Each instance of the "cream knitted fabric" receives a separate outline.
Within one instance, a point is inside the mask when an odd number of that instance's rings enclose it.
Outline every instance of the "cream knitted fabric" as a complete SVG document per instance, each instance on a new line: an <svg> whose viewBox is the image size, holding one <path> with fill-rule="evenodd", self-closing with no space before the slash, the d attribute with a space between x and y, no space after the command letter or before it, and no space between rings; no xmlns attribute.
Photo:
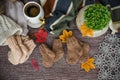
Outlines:
<svg viewBox="0 0 120 80"><path fill-rule="evenodd" d="M4 15L0 15L0 46L6 45L6 39L11 36L14 35L20 35L22 32L22 28L9 18Z"/></svg>
<svg viewBox="0 0 120 80"><path fill-rule="evenodd" d="M14 36L13 36L9 38L8 38L6 42L8 43L8 48L9 46L10 50L8 53L8 59L11 63L15 65L19 64L20 59L22 56L22 51L18 45L18 44Z"/></svg>
<svg viewBox="0 0 120 80"><path fill-rule="evenodd" d="M24 4L20 1L18 1L14 2L14 3L8 0L6 4L6 15L12 19L19 25L20 25L20 26L23 30L22 34L20 34L26 36L28 32L27 25L27 20L24 16L23 12L23 8Z"/></svg>
<svg viewBox="0 0 120 80"><path fill-rule="evenodd" d="M17 35L19 36L12 36L7 39L8 47L9 45L10 51L8 53L8 60L14 65L16 65L24 63L29 57L33 51L36 46L34 42L33 43L33 39L32 41L28 36L23 37L25 36L21 36Z"/></svg>

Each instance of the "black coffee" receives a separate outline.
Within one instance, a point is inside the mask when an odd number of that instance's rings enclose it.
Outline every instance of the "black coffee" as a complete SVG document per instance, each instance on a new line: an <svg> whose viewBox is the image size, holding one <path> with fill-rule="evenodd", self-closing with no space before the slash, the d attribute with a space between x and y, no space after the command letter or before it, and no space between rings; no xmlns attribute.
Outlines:
<svg viewBox="0 0 120 80"><path fill-rule="evenodd" d="M35 17L39 14L40 10L39 6L33 3L32 3L28 5L27 5L24 11L25 11L25 14L30 17Z"/></svg>

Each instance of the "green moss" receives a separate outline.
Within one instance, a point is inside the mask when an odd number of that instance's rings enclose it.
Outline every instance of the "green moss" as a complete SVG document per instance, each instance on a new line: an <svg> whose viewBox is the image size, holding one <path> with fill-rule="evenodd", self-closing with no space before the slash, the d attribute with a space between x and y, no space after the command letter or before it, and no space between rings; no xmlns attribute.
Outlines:
<svg viewBox="0 0 120 80"><path fill-rule="evenodd" d="M84 15L85 21L87 25L90 29L97 30L101 30L106 27L107 24L108 26L110 19L110 13L107 8L107 7L104 6L100 4L94 4L90 6L89 6L85 11Z"/></svg>

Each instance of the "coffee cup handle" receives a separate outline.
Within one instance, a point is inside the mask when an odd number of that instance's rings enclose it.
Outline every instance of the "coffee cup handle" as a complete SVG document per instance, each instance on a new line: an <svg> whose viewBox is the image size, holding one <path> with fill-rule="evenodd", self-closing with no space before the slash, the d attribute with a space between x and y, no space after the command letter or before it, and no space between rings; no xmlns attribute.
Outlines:
<svg viewBox="0 0 120 80"><path fill-rule="evenodd" d="M45 23L45 19L40 17L39 19L42 25L46 24Z"/></svg>
<svg viewBox="0 0 120 80"><path fill-rule="evenodd" d="M40 29L43 29L45 24L45 19L40 17L39 19L41 23L41 25Z"/></svg>

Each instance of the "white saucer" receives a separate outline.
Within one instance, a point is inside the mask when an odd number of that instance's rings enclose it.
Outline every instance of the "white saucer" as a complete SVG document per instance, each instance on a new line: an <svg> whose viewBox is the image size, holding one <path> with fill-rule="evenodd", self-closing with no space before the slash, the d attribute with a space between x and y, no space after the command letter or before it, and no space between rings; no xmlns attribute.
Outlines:
<svg viewBox="0 0 120 80"><path fill-rule="evenodd" d="M42 24L40 23L42 22L38 23L32 23L28 21L27 24L32 28L40 28Z"/></svg>

